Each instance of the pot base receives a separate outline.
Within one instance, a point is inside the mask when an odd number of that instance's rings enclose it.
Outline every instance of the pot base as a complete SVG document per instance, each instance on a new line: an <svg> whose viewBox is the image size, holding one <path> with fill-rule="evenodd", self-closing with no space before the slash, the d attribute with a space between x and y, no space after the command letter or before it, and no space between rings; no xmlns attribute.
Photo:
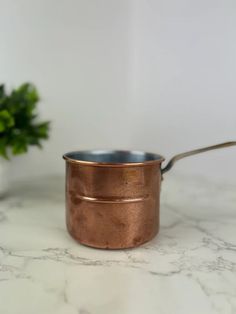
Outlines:
<svg viewBox="0 0 236 314"><path fill-rule="evenodd" d="M128 245L129 244L125 245L121 246L122 245L117 246L105 245L101 245L93 243L88 242L80 239L77 239L69 229L67 227L68 232L73 239L78 243L87 247L96 249L111 250L117 250L130 249L138 247L150 241L155 238L158 234L159 232L159 228L157 231L153 236L148 239L134 239L133 243Z"/></svg>

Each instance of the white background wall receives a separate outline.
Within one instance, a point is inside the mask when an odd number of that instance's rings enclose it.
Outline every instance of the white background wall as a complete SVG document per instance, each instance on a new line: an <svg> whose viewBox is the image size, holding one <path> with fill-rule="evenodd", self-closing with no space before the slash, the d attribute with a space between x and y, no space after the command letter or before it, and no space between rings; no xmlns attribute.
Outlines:
<svg viewBox="0 0 236 314"><path fill-rule="evenodd" d="M16 177L64 172L64 163L61 158L63 152L78 149L97 148L142 149L160 153L169 158L175 153L236 138L236 4L235 0L86 0L0 0L0 82L5 82L10 89L25 81L34 82L40 91L42 99L40 110L42 118L52 120L52 130L50 140L42 151L31 149L30 154L14 159L12 171ZM179 162L172 171L185 174L205 174L217 181L236 181L236 148L229 148L224 150L196 156Z"/></svg>

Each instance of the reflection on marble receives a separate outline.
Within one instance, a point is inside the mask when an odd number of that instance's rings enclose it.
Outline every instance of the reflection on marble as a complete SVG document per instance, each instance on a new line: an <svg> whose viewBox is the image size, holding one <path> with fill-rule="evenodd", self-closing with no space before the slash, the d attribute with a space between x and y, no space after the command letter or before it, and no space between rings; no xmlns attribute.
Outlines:
<svg viewBox="0 0 236 314"><path fill-rule="evenodd" d="M96 250L78 244L70 238L65 229L64 214L64 184L62 178L44 178L15 183L9 196L0 202L0 314L7 314L107 314L200 314L210 314L214 313L231 314L236 313L236 186L218 185L203 179L176 177L169 174L162 184L161 221L160 234L153 241L136 249L117 251Z"/></svg>

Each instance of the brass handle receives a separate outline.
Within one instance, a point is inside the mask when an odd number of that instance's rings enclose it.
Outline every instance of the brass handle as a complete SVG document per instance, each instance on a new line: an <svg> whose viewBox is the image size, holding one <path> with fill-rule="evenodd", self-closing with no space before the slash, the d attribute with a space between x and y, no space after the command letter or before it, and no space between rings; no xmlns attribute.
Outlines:
<svg viewBox="0 0 236 314"><path fill-rule="evenodd" d="M227 142L211 146L198 149L178 154L172 158L171 159L163 169L161 169L161 173L163 174L171 169L175 162L183 158L197 154L205 152L211 150L228 147L231 146L236 145L236 141L230 141L232 142Z"/></svg>

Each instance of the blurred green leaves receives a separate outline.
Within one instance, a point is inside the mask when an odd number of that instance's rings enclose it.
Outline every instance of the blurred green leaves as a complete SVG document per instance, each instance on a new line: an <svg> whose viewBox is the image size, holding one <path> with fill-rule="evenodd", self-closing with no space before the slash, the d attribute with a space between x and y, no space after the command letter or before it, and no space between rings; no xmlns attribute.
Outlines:
<svg viewBox="0 0 236 314"><path fill-rule="evenodd" d="M2 132L11 127L14 126L14 117L6 110L1 110L0 113L0 132Z"/></svg>
<svg viewBox="0 0 236 314"><path fill-rule="evenodd" d="M6 93L4 85L0 85L0 155L8 159L8 153L10 149L14 155L26 153L29 145L35 145L39 147L42 147L41 141L48 138L50 122L42 122L38 121L38 115L36 110L39 97L37 90L34 85L26 82L9 94Z"/></svg>

